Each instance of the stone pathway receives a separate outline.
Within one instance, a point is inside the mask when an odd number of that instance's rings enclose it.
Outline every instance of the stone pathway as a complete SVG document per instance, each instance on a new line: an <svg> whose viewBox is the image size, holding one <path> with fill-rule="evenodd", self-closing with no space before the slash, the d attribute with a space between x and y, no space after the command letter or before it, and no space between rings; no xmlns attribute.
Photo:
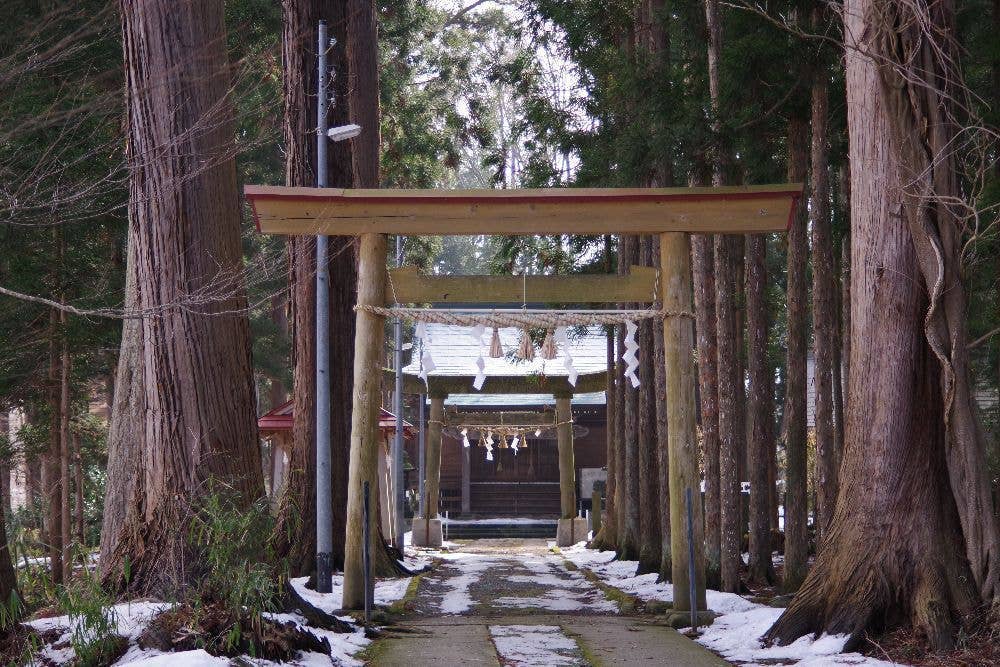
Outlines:
<svg viewBox="0 0 1000 667"><path fill-rule="evenodd" d="M569 570L561 557L550 552L546 540L479 540L463 544L459 550L444 554L438 567L422 579L410 612L372 650L372 665L408 667L463 665L526 667L557 665L659 665L683 667L720 666L729 664L672 629L650 624L647 619L619 615L617 604L605 597L602 591L578 572Z"/></svg>

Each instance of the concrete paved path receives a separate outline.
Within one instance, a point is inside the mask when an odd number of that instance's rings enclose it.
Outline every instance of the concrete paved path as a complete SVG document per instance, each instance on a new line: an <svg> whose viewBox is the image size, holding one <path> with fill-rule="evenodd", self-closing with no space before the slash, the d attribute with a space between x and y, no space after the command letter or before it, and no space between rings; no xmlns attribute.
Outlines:
<svg viewBox="0 0 1000 667"><path fill-rule="evenodd" d="M443 555L441 564L422 580L408 614L370 649L371 665L408 667L466 665L516 666L581 665L649 665L685 667L715 667L729 664L676 631L649 623L650 618L621 616L618 607L580 573L567 569L562 558L549 552L546 540L480 540L464 544L459 551Z"/></svg>

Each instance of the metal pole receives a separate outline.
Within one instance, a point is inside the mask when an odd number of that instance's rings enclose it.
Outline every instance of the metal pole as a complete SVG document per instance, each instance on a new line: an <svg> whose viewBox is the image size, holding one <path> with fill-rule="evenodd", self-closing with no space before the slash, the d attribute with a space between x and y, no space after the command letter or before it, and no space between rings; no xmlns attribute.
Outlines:
<svg viewBox="0 0 1000 667"><path fill-rule="evenodd" d="M394 324L395 400L396 426L392 450L393 474L395 491L394 498L394 543L397 550L402 554L404 547L403 534L404 530L403 509L404 504L403 447L403 377L402 322L401 318L396 318ZM402 235L396 235L396 267L402 266Z"/></svg>
<svg viewBox="0 0 1000 667"><path fill-rule="evenodd" d="M366 626L370 623L371 617L372 596L370 541L370 487L368 481L363 481L363 488L363 574L364 596L364 617Z"/></svg>
<svg viewBox="0 0 1000 667"><path fill-rule="evenodd" d="M687 522L688 555L689 569L689 595L691 611L691 627L693 632L697 632L697 608L696 575L694 549L693 513L692 504L692 491L690 487L685 488L685 499Z"/></svg>
<svg viewBox="0 0 1000 667"><path fill-rule="evenodd" d="M316 238L316 474L316 542L317 592L328 593L332 591L332 494L330 428L329 324L328 238L319 234ZM316 157L317 187L327 187L327 52L329 47L326 22L320 20L318 30L318 59Z"/></svg>
<svg viewBox="0 0 1000 667"><path fill-rule="evenodd" d="M426 394L419 394L418 421L418 480L419 514L420 517L426 518L425 479L425 410Z"/></svg>

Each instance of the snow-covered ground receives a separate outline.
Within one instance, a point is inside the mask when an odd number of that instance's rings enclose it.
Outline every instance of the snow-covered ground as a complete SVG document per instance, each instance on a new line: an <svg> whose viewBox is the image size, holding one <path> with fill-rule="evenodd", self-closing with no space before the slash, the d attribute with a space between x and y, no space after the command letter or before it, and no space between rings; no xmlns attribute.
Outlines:
<svg viewBox="0 0 1000 667"><path fill-rule="evenodd" d="M147 667L220 667L233 664L231 659L213 656L202 650L165 653L152 649L141 649L136 642L152 618L172 605L165 603L143 601L115 605L111 610L117 625L117 633L129 641L128 651L114 664ZM331 648L331 656L319 653L303 653L292 662L282 663L244 657L256 667L272 667L280 664L310 667L333 664L351 666L363 664L353 656L371 642L364 635L364 628L354 625L350 616L339 616L354 626L354 631L347 633L340 633L309 627L312 633L329 641ZM41 649L39 657L50 660L55 664L70 664L76 655L70 645L73 629L68 615L34 620L26 623L40 632L55 630L63 631L58 639ZM291 584L304 599L326 612L332 613L341 609L343 586L343 575L334 575L333 590L328 594L321 594L305 587L306 577L293 579ZM404 596L412 577L402 577L397 579L376 581L374 595L376 605L390 605ZM268 614L269 618L281 622L292 622L308 627L305 618L295 614Z"/></svg>
<svg viewBox="0 0 1000 667"><path fill-rule="evenodd" d="M565 635L559 626L543 625L494 625L489 628L492 640L504 664L514 667L536 667L540 665L552 666L583 664L576 656L579 648L573 639Z"/></svg>
<svg viewBox="0 0 1000 667"><path fill-rule="evenodd" d="M423 595L424 602L439 614L463 614L484 603L496 610L500 609L523 610L527 609L566 612L618 613L618 606L604 597L603 593L580 573L568 570L562 558L550 553L487 553L463 551L459 545L447 543L441 550L419 549L419 554L441 560L441 567L425 579L435 593ZM482 581L487 576L495 577L499 574L510 585L510 594L483 600ZM546 590L541 595L536 592L540 588ZM531 590L530 595L517 592Z"/></svg>
<svg viewBox="0 0 1000 667"><path fill-rule="evenodd" d="M784 610L754 603L736 594L707 590L708 608L719 614L711 626L705 627L697 641L732 662L743 665L770 664L795 665L799 667L822 667L830 665L854 665L868 667L891 667L895 664L843 650L847 639L847 635L823 635L817 638L805 636L788 646L765 647L760 639ZM668 583L656 583L657 573L635 576L638 563L634 561L616 561L614 552L587 549L584 541L561 550L562 555L577 566L590 570L605 583L645 601L652 600L672 601L673 595L672 585Z"/></svg>

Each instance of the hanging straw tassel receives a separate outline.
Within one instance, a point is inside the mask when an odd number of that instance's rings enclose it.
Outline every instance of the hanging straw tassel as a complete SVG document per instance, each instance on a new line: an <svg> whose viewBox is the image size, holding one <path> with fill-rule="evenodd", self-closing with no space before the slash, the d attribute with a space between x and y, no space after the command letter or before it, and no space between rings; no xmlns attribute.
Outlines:
<svg viewBox="0 0 1000 667"><path fill-rule="evenodd" d="M541 355L543 359L550 360L555 359L558 355L558 349L554 339L554 330L548 329L541 350Z"/></svg>
<svg viewBox="0 0 1000 667"><path fill-rule="evenodd" d="M530 361L534 359L535 353L533 343L531 339L530 332L526 329L524 329L522 335L517 355L519 359L526 361Z"/></svg>
<svg viewBox="0 0 1000 667"><path fill-rule="evenodd" d="M498 327L494 327L491 340L490 353L490 358L503 358L504 353L498 331Z"/></svg>

